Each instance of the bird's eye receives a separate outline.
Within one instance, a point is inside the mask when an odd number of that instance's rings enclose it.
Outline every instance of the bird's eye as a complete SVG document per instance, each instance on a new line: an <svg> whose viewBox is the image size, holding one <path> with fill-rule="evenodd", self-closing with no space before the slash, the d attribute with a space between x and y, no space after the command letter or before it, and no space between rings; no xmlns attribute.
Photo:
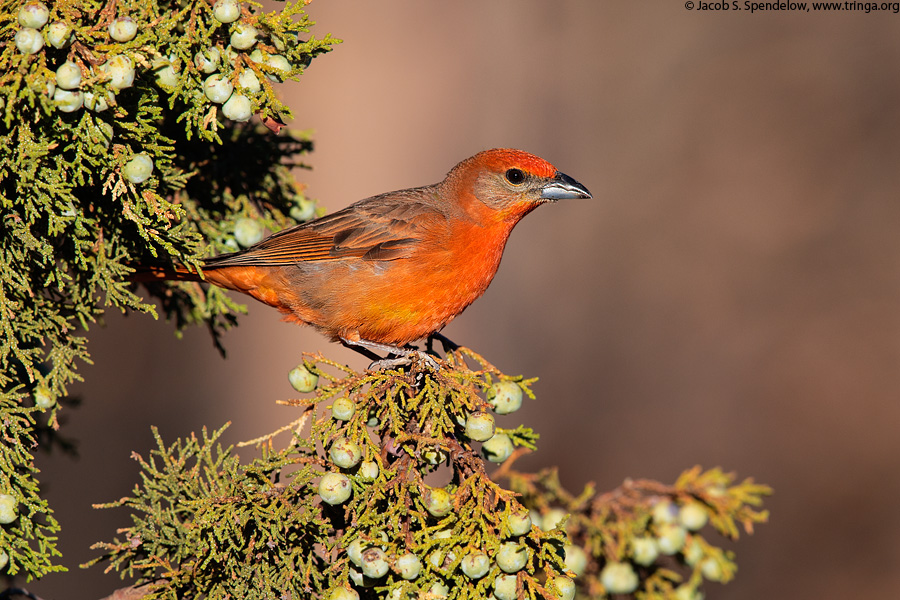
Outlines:
<svg viewBox="0 0 900 600"><path fill-rule="evenodd" d="M505 176L508 181L514 185L520 185L525 179L525 173L521 170L517 168L512 168L506 171Z"/></svg>

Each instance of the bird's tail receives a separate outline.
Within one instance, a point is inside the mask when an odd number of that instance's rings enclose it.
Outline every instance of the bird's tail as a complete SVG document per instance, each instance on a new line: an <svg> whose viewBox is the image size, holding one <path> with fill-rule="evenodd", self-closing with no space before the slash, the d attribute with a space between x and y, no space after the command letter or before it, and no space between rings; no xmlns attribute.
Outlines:
<svg viewBox="0 0 900 600"><path fill-rule="evenodd" d="M128 278L132 281L141 283L145 282L162 281L202 281L202 277L195 271L191 270L183 265L175 263L163 266L157 265L139 265L135 267L135 272Z"/></svg>

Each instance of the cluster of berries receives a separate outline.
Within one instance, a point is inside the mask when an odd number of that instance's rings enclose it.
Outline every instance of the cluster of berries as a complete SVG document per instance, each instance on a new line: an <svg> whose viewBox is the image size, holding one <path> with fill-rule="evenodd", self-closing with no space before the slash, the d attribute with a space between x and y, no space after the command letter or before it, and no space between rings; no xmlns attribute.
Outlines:
<svg viewBox="0 0 900 600"><path fill-rule="evenodd" d="M493 553L493 560L486 552L470 549L460 561L453 550L432 550L425 559L433 571L441 572L454 563L463 575L474 582L493 573L492 596L497 600L515 600L518 596L518 573L528 565L531 549L518 539L532 532L532 520L526 511L511 512L507 515L505 524L506 538ZM388 551L387 537L383 533L375 536L359 536L348 545L346 550L351 566L349 576L355 586L368 587L380 584L392 568L405 581L415 581L423 569L423 559L409 551L393 557ZM422 495L427 509L433 517L440 518L450 514L453 498L445 488L427 488ZM573 600L576 590L575 581L559 574L545 587L559 600ZM359 593L350 587L337 586L327 596L328 600L359 600ZM450 590L444 582L435 582L426 590L430 598L448 597ZM453 535L452 529L443 529L434 534L434 539L447 539ZM395 587L387 598L400 598L402 587Z"/></svg>
<svg viewBox="0 0 900 600"><path fill-rule="evenodd" d="M636 569L652 567L662 557L676 557L691 567L697 567L704 578L710 581L723 581L724 572L720 561L710 554L707 547L693 532L700 531L709 521L709 510L699 502L691 500L678 505L667 498L658 500L653 506L647 534L630 539L627 550L621 561L607 561L599 573L600 582L609 594L631 594L637 590L641 580ZM588 554L578 546L566 545L566 567L578 576L583 575L588 565ZM703 596L697 589L698 581L688 581L673 590L673 599L678 600L699 600ZM550 527L555 520L565 518L565 512L559 509L552 509L543 516L545 528Z"/></svg>
<svg viewBox="0 0 900 600"><path fill-rule="evenodd" d="M293 68L289 60L280 54L270 54L255 45L263 40L280 52L285 49L285 42L276 35L268 35L250 23L240 21L243 10L239 0L217 0L212 9L212 17L218 23L229 27L227 44L211 46L196 53L190 69L202 77L202 96L210 102L221 105L221 113L233 121L248 121L254 112L253 97L263 90L257 73L262 73L272 81L278 82L291 73ZM101 64L95 66L89 62L74 62L69 56L55 69L55 78L46 84L46 90L58 110L68 113L84 108L98 113L115 104L115 95L134 84L137 64L147 64L142 54L112 54ZM29 0L18 11L18 22L21 27L15 35L15 45L22 54L30 55L40 52L46 43L57 49L66 49L76 40L72 25L63 21L49 23L51 12L41 0ZM155 59L150 63L156 83L163 89L171 91L178 87L183 67L174 55ZM122 43L131 42L138 33L138 22L127 16L119 16L108 25L110 41ZM230 65L223 73L218 71L226 64ZM106 83L102 90L94 84Z"/></svg>
<svg viewBox="0 0 900 600"><path fill-rule="evenodd" d="M509 436L503 433L494 433L495 423L493 416L485 412L472 412L465 421L465 433L471 440L483 442L481 450L486 459L492 462L501 463L507 460L513 454L514 446ZM522 389L516 382L505 380L494 383L487 391L486 398L496 414L503 415L512 413L519 410L522 406L523 394Z"/></svg>
<svg viewBox="0 0 900 600"><path fill-rule="evenodd" d="M46 83L46 90L59 111L69 113L84 108L97 112L106 111L113 102L116 93L133 85L135 77L135 65L131 58L123 54L110 56L94 70L92 65L83 66L71 60L66 60L56 68L54 80ZM37 0L30 0L20 7L17 16L20 27L15 36L15 45L22 54L35 54L43 49L45 42L54 48L63 49L72 44L74 38L72 26L62 20L49 23L50 11L44 3ZM108 27L109 37L116 42L128 42L137 35L137 23L128 16L114 19ZM107 80L107 88L102 92L81 88L89 81L102 80Z"/></svg>
<svg viewBox="0 0 900 600"><path fill-rule="evenodd" d="M252 24L239 21L242 13L241 3L237 0L217 0L213 7L213 16L220 24L231 25L229 44L222 49L215 45L196 53L193 64L199 72L207 76L203 82L203 92L210 102L222 105L222 114L227 118L237 121L246 121L253 115L253 107L251 96L260 92L263 88L255 70L248 67L236 69L236 77L219 72L225 61L232 66L240 64L240 53L249 51L249 61L258 66L263 64L267 67L265 76L273 82L279 82L293 70L290 62L281 54L269 54L258 48L254 48L264 34ZM278 50L284 50L285 42L273 34L269 41ZM172 80L168 87L174 87L176 74L174 70L170 76Z"/></svg>

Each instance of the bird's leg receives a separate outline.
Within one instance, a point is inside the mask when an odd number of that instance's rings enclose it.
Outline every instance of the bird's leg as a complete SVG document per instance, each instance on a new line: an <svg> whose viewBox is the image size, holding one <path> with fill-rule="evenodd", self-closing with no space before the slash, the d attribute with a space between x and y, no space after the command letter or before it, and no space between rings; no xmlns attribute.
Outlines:
<svg viewBox="0 0 900 600"><path fill-rule="evenodd" d="M377 361L381 360L381 357L367 348L360 345L354 345L354 343L347 340L343 338L340 338L343 345L348 348L373 361Z"/></svg>
<svg viewBox="0 0 900 600"><path fill-rule="evenodd" d="M368 366L369 370L377 370L410 364L414 356L424 361L433 371L440 370L440 366L434 358L425 352L414 348L403 348L362 339L358 340L351 340L341 337L341 342L346 346L375 361ZM380 358L374 351L384 352L396 358Z"/></svg>
<svg viewBox="0 0 900 600"><path fill-rule="evenodd" d="M433 344L434 340L441 342L445 355L449 352L457 351L460 347L460 346L439 332L435 332L428 336L426 343L428 352L433 352Z"/></svg>

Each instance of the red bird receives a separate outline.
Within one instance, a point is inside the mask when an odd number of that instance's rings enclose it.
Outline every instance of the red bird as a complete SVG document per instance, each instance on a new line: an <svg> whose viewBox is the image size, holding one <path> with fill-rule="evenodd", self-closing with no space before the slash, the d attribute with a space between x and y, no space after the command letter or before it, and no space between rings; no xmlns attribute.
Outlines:
<svg viewBox="0 0 900 600"><path fill-rule="evenodd" d="M248 294L284 313L286 320L313 326L323 334L371 357L376 350L407 358L416 351L403 348L407 343L435 334L486 291L497 270L510 232L520 219L543 203L572 198L592 198L588 189L541 158L515 149L492 149L478 154L456 165L441 183L369 197L325 217L285 229L242 251L218 256L203 262L203 280L218 286ZM179 265L175 271L157 272L153 276L166 279L201 280L198 275Z"/></svg>

